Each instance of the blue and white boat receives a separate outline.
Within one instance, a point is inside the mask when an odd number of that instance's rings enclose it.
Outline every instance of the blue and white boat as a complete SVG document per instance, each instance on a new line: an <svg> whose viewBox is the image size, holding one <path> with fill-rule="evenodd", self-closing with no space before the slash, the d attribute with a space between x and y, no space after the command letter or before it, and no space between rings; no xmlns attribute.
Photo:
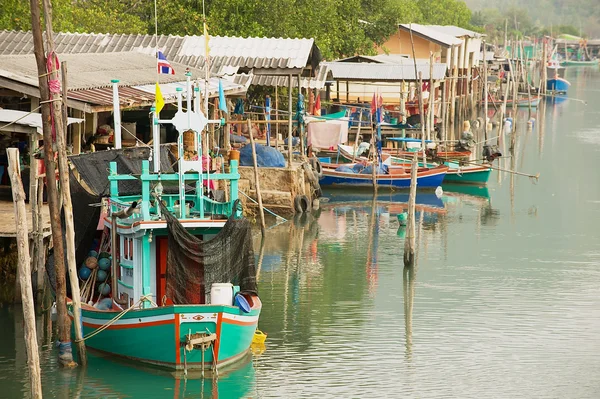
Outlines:
<svg viewBox="0 0 600 399"><path fill-rule="evenodd" d="M554 77L556 78L548 79L547 82L547 90L556 93L565 93L569 90L568 89L571 84L566 79L559 77Z"/></svg>

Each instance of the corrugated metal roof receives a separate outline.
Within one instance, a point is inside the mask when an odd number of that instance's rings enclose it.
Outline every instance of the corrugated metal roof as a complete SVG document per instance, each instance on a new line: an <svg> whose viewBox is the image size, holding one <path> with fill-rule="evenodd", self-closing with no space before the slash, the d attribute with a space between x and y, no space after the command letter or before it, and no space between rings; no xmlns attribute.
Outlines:
<svg viewBox="0 0 600 399"><path fill-rule="evenodd" d="M459 38L462 37L477 38L481 38L483 35L477 32L466 29L460 27L449 25L444 26L442 25L426 25L445 34Z"/></svg>
<svg viewBox="0 0 600 399"><path fill-rule="evenodd" d="M275 87L273 86L288 87L288 76L282 76L257 75L249 74L238 74L233 76L234 82L243 85L251 84L253 85ZM332 78L329 68L326 63L322 63L319 67L315 78L307 77L301 77L300 84L302 88L321 89L324 87L327 80ZM298 78L294 75L292 78L292 87L298 87Z"/></svg>
<svg viewBox="0 0 600 399"><path fill-rule="evenodd" d="M363 63L337 62L324 63L331 69L334 79L338 80L359 81L379 82L390 81L399 82L403 80L408 81L413 81L419 79L415 74L414 64L410 65ZM438 80L444 79L447 66L441 63L435 63L433 66L433 79ZM421 72L423 81L430 79L430 67L429 63L417 63L417 73Z"/></svg>
<svg viewBox="0 0 600 399"><path fill-rule="evenodd" d="M120 53L90 54L63 54L59 56L59 61L67 61L68 71L68 90L75 90L107 87L111 87L111 79L119 79L122 86L130 86L146 84L156 82L157 76L156 58L152 56L133 52L124 52ZM20 55L18 56L6 56L0 57L0 76L38 87L38 73L34 55ZM185 80L185 72L187 67L183 64L171 63L176 75L160 75L160 82L171 82ZM191 68L192 78L204 78L204 71L197 69Z"/></svg>
<svg viewBox="0 0 600 399"><path fill-rule="evenodd" d="M409 57L404 55L394 54L382 54L373 56L359 55L342 59L337 60L334 62L350 62L365 63L363 62L372 63L397 64L402 65L406 64L413 65L414 63L413 59ZM416 63L428 63L430 59L422 59L418 58Z"/></svg>
<svg viewBox="0 0 600 399"><path fill-rule="evenodd" d="M4 109L0 108L0 127L6 123L13 123L17 125L26 126L36 128L38 133L42 133L42 115L39 113L32 113L21 111ZM67 122L69 125L73 123L80 123L84 121L83 119L69 117ZM9 126L5 129L10 131Z"/></svg>
<svg viewBox="0 0 600 399"><path fill-rule="evenodd" d="M408 31L412 30L413 34L434 42L445 47L449 47L453 45L460 45L463 41L454 36L443 33L436 29L430 25L412 24L399 24L399 28Z"/></svg>
<svg viewBox="0 0 600 399"><path fill-rule="evenodd" d="M287 59L285 67L292 68L304 68L308 63L309 59L314 43L314 39L300 39L278 38L254 37L247 38L237 37L231 37L211 36L209 40L209 48L211 57L237 57L244 59L248 62L248 58L267 59ZM205 43L204 36L186 36L180 49L177 56L181 57L190 56L201 56L205 54ZM282 67L277 65L263 67Z"/></svg>
<svg viewBox="0 0 600 399"><path fill-rule="evenodd" d="M54 38L57 54L106 53L135 51L153 55L157 46L170 61L185 63L190 62L189 66L203 66L205 50L204 36L170 36L161 35L156 38L152 35L79 33L56 33ZM221 63L228 61L230 65L261 68L303 68L309 64L315 46L314 39L252 37L251 38L211 36L209 40L210 57ZM31 32L7 31L0 31L0 55L21 55L33 53L33 42Z"/></svg>

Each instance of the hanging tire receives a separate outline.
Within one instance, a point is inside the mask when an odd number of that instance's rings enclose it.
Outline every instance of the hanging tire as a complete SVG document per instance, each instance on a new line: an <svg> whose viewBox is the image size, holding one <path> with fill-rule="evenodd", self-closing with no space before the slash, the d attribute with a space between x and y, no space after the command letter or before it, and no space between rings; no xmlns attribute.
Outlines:
<svg viewBox="0 0 600 399"><path fill-rule="evenodd" d="M311 158L310 159L310 163L313 170L317 179L321 179L323 174L322 165L319 159L315 157Z"/></svg>
<svg viewBox="0 0 600 399"><path fill-rule="evenodd" d="M310 202L307 196L303 195L299 195L294 198L294 207L295 211L299 214L309 212L311 208Z"/></svg>

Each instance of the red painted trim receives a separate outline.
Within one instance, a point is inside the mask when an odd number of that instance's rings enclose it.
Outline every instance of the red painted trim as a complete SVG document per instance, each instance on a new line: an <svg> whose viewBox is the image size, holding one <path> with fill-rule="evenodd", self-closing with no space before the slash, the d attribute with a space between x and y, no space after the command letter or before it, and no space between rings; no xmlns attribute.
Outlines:
<svg viewBox="0 0 600 399"><path fill-rule="evenodd" d="M179 365L181 361L180 356L181 358L180 341L180 314L175 314L174 324L175 338L175 365Z"/></svg>
<svg viewBox="0 0 600 399"><path fill-rule="evenodd" d="M134 324L122 325L112 325L107 328L108 330L127 329L133 329L149 327L163 325L172 324L174 320L161 320L159 321L151 322ZM83 323L84 326L92 328L98 328L103 326L103 324L95 324L84 322Z"/></svg>
<svg viewBox="0 0 600 399"><path fill-rule="evenodd" d="M222 322L227 324L231 324L245 326L257 325L258 321L258 320L253 321L249 322L239 320L235 320L224 318L223 318Z"/></svg>
<svg viewBox="0 0 600 399"><path fill-rule="evenodd" d="M218 357L220 346L220 340L222 321L222 313L218 313L217 320L216 333L217 339L216 337L215 352L215 356L218 363Z"/></svg>

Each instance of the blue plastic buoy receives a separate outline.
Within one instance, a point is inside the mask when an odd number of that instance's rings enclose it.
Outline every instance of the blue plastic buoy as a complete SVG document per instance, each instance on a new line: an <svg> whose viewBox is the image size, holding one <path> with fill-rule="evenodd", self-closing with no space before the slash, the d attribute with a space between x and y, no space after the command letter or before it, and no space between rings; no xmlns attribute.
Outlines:
<svg viewBox="0 0 600 399"><path fill-rule="evenodd" d="M98 257L98 253L94 250L92 250L88 253L88 257L92 257L96 258Z"/></svg>
<svg viewBox="0 0 600 399"><path fill-rule="evenodd" d="M98 291L102 296L106 296L110 294L111 290L111 287L106 283L101 283L98 287Z"/></svg>
<svg viewBox="0 0 600 399"><path fill-rule="evenodd" d="M239 294L235 296L235 303L244 313L248 313L252 310L248 302L242 295Z"/></svg>
<svg viewBox="0 0 600 399"><path fill-rule="evenodd" d="M79 271L79 277L83 280L87 280L90 276L92 271L89 268L85 267L81 267Z"/></svg>
<svg viewBox="0 0 600 399"><path fill-rule="evenodd" d="M98 270L97 275L97 277L98 281L102 282L106 281L107 275L106 271L102 270Z"/></svg>
<svg viewBox="0 0 600 399"><path fill-rule="evenodd" d="M111 259L109 258L100 258L98 262L98 266L100 270L107 271L111 268Z"/></svg>

